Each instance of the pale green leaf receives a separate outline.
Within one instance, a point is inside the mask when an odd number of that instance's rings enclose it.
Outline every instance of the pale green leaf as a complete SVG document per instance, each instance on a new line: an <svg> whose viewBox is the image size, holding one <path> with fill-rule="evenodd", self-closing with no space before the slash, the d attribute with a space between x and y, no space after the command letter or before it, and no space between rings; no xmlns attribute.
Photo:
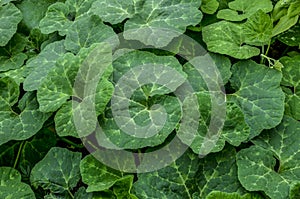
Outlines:
<svg viewBox="0 0 300 199"><path fill-rule="evenodd" d="M41 30L42 33L47 34L57 31L58 31L60 35L66 35L70 26L78 19L83 16L85 15L89 15L88 11L90 8L93 1L94 0L85 0L87 1L79 0L66 0L65 3L59 2L55 3L48 7L48 9L45 16L40 22L39 26Z"/></svg>
<svg viewBox="0 0 300 199"><path fill-rule="evenodd" d="M219 6L219 2L216 0L203 0L201 6L202 13L203 12L207 14L213 14L217 11Z"/></svg>
<svg viewBox="0 0 300 199"><path fill-rule="evenodd" d="M81 63L80 62L80 58L70 53L67 53L57 59L56 65L52 69L47 75L40 85L38 89L37 95L40 106L40 110L44 112L53 112L60 108L65 102L69 99L73 92L73 84L79 68Z"/></svg>
<svg viewBox="0 0 300 199"><path fill-rule="evenodd" d="M273 8L272 1L268 0L254 0L250 1L246 0L234 0L236 1L229 2L228 5L230 9L224 9L219 11L217 15L218 18L227 20L232 21L241 21L249 17L260 9L265 13L271 12ZM239 14L240 11L243 14Z"/></svg>
<svg viewBox="0 0 300 199"><path fill-rule="evenodd" d="M109 140L119 147L132 148L138 148L146 146L154 146L163 143L166 138L175 128L181 117L180 101L174 97L165 95L174 91L185 81L186 75L182 70L181 66L175 58L170 56L160 57L148 52L137 51L133 51L119 57L113 63L114 71L113 76L113 80L116 84L115 89L115 93L112 100L111 109L106 112L105 119L101 122L101 126ZM101 134L97 134L98 141L103 139Z"/></svg>
<svg viewBox="0 0 300 199"><path fill-rule="evenodd" d="M50 150L42 160L35 165L31 172L30 181L33 186L37 188L39 186L46 190L50 190L53 193L63 193L67 191L71 191L76 186L80 179L80 168L79 168L81 157L81 153L77 152L72 152L64 148L53 147Z"/></svg>
<svg viewBox="0 0 300 199"><path fill-rule="evenodd" d="M247 43L247 44L259 46L267 45L270 41L272 36L273 24L271 19L269 15L264 13L262 10L258 10L258 11L247 19L246 23L243 24L244 30L243 28L246 38L245 42Z"/></svg>
<svg viewBox="0 0 300 199"><path fill-rule="evenodd" d="M237 155L238 175L241 183L248 191L263 191L270 197L273 199L284 199L288 198L292 185L299 182L300 174L300 168L298 163L300 158L299 145L299 137L298 133L300 129L300 123L292 118L284 117L282 123L273 129L265 131L257 138L253 140L256 146L241 150Z"/></svg>
<svg viewBox="0 0 300 199"><path fill-rule="evenodd" d="M225 21L221 21L204 27L202 33L204 42L206 43L209 51L222 54L228 55L238 59L247 59L259 55L260 51L258 48L250 46L245 44L246 36L243 29L244 27L238 24L233 23Z"/></svg>
<svg viewBox="0 0 300 199"><path fill-rule="evenodd" d="M41 19L43 18L49 6L54 3L58 1L56 0L42 0L44 1L36 0L24 0L17 4L17 6L21 11L23 15L23 20L22 22L30 29L37 28ZM60 1L62 0L57 0Z"/></svg>
<svg viewBox="0 0 300 199"><path fill-rule="evenodd" d="M125 27L124 38L132 40L138 40L147 45L152 45L158 47L166 46L172 39L185 31L187 26L192 25L196 25L200 22L202 18L202 14L199 10L200 5L202 1L195 0L191 0L187 1L183 0L175 0L171 1L167 0L148 0L143 3L142 9L136 11L136 15L135 15L125 23ZM163 32L167 29L167 33Z"/></svg>
<svg viewBox="0 0 300 199"><path fill-rule="evenodd" d="M120 0L96 0L92 5L91 12L92 12L97 15L104 21L108 22L112 24L116 24L119 23L128 18L132 18L137 11L138 6L143 2L139 0L126 0L128 1Z"/></svg>
<svg viewBox="0 0 300 199"><path fill-rule="evenodd" d="M84 47L86 48L90 47L93 43L99 43L105 41L110 43L113 49L117 44L118 46L119 41L117 36L114 32L112 28L102 23L101 19L96 16L86 16L88 17L83 17L75 21L70 27L66 36L65 45L67 50L68 50L74 53L78 53L80 49L80 48Z"/></svg>
<svg viewBox="0 0 300 199"><path fill-rule="evenodd" d="M299 16L300 15L297 15L293 17L288 17L286 14L285 16L281 17L279 21L274 27L272 33L272 37L273 37L288 30L292 27L298 22Z"/></svg>
<svg viewBox="0 0 300 199"><path fill-rule="evenodd" d="M0 46L5 46L17 31L17 26L22 19L22 15L19 9L14 5L10 3L8 3L8 4L0 6Z"/></svg>
<svg viewBox="0 0 300 199"><path fill-rule="evenodd" d="M264 129L269 129L274 127L279 124L283 116L284 108L284 94L280 87L280 83L282 76L281 72L273 69L268 68L263 65L258 64L253 61L249 60L250 61L241 61L234 65L233 64L232 71L233 75L231 79L230 78L231 85L236 91L235 93L227 95L229 100L234 102L240 107L244 114L246 122L249 126L251 130L250 139L259 134Z"/></svg>
<svg viewBox="0 0 300 199"><path fill-rule="evenodd" d="M37 90L50 71L51 71L54 66L55 68L55 64L58 58L62 56L66 51L63 44L64 44L64 40L60 41L57 41L50 44L45 47L35 58L31 59L29 63L27 63L26 67L30 72L30 73L26 78L24 82L24 90L29 91Z"/></svg>
<svg viewBox="0 0 300 199"><path fill-rule="evenodd" d="M20 173L16 170L12 168L8 167L0 167L0 198L7 199L13 198L28 199L35 199L35 195L29 185L22 182L21 181L21 177Z"/></svg>

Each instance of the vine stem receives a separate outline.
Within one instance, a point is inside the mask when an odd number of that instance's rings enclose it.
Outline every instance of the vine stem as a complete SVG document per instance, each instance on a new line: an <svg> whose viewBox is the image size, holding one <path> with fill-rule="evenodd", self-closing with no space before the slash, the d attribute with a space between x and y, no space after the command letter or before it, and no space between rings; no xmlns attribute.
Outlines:
<svg viewBox="0 0 300 199"><path fill-rule="evenodd" d="M21 151L24 145L24 141L22 141L19 147L18 151L17 156L14 163L13 168L16 169L17 163L18 163Z"/></svg>
<svg viewBox="0 0 300 199"><path fill-rule="evenodd" d="M74 199L74 196L68 188L67 190L70 196Z"/></svg>
<svg viewBox="0 0 300 199"><path fill-rule="evenodd" d="M70 145L75 147L76 148L83 148L85 147L80 144L77 144L63 137L60 137L60 138L62 141L67 143L70 144Z"/></svg>

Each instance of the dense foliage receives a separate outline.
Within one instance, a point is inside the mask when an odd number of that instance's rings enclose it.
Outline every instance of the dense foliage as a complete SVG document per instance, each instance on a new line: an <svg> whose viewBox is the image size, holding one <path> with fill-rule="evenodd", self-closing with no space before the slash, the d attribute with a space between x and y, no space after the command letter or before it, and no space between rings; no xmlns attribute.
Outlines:
<svg viewBox="0 0 300 199"><path fill-rule="evenodd" d="M163 198L254 199L266 198L277 199L300 199L300 0L93 0L0 0L0 198L67 198L79 199L98 198ZM159 156L146 163L143 155L163 148L173 162L158 169L152 169L164 158ZM121 168L113 168L98 159L96 155L108 143L113 143L117 150L106 158ZM222 115L222 107L215 109L211 85L219 85L220 79L224 101L224 119ZM185 82L189 83L195 97L182 100L180 92ZM212 128L219 133L216 142L209 142L212 147L203 147ZM89 85L89 80L94 84L93 94L81 90L81 85ZM172 158L178 145L187 147L179 158ZM116 115L114 111L124 108L127 102L129 106L129 113ZM193 42L186 43L183 34L205 48L200 51ZM201 113L197 119L184 116L184 112ZM126 158L117 154L121 149L133 155ZM135 125L140 126L131 135L125 129ZM198 64L206 67L201 74L194 68ZM149 172L134 172L135 167L142 170L146 166ZM149 78L145 84L141 83L145 73ZM220 126L211 126L211 121L221 122ZM164 35L162 28L174 31ZM127 100L127 89L134 89ZM94 101L92 110L89 105L92 96ZM126 125L121 128L119 122L124 120ZM129 165L134 165L133 170L125 169ZM172 140L177 140L175 145L169 146ZM93 74L100 77L95 83ZM102 134L96 130L101 125ZM135 136L142 132L144 137ZM149 70L151 64L156 70ZM191 125L183 125L185 120ZM91 118L86 112L93 113ZM153 129L159 132L152 134ZM86 72L82 66L88 67Z"/></svg>

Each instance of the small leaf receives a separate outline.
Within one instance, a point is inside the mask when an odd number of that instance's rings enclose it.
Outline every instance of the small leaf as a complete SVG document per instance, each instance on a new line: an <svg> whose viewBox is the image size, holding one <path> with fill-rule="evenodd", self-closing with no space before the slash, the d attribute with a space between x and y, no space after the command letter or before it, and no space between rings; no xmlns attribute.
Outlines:
<svg viewBox="0 0 300 199"><path fill-rule="evenodd" d="M258 10L258 11L247 19L246 23L243 24L244 28L244 32L246 37L245 43L252 45L260 46L267 45L271 39L272 36L273 24L269 15L264 13L262 10Z"/></svg>
<svg viewBox="0 0 300 199"><path fill-rule="evenodd" d="M224 9L219 11L217 15L218 18L227 20L232 21L241 21L249 17L260 9L265 13L271 12L273 8L272 2L269 0L254 0L250 1L246 0L235 0L233 1L228 3L228 5L230 9ZM239 12L243 12L240 15Z"/></svg>
<svg viewBox="0 0 300 199"><path fill-rule="evenodd" d="M209 14L213 14L217 11L219 6L219 2L216 0L203 0L201 5L201 9L204 13Z"/></svg>

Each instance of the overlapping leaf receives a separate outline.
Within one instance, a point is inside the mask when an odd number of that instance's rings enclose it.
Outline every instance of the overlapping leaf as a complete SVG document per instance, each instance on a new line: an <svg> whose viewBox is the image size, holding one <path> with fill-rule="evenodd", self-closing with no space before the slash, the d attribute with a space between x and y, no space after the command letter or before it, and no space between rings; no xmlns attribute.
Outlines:
<svg viewBox="0 0 300 199"><path fill-rule="evenodd" d="M225 21L221 21L204 27L202 33L204 41L207 45L209 51L214 52L231 56L235 58L242 59L247 59L259 55L260 51L258 48L245 44L246 38L245 34L243 34L243 26L230 22Z"/></svg>
<svg viewBox="0 0 300 199"><path fill-rule="evenodd" d="M47 34L57 31L62 35L66 35L68 31L68 29L76 20L85 15L89 15L87 13L90 8L93 1L93 0L84 1L82 0L68 0L64 3L60 2L57 2L49 6L47 11L45 17L41 20L39 25L42 32L42 33Z"/></svg>
<svg viewBox="0 0 300 199"><path fill-rule="evenodd" d="M228 5L230 9L224 9L219 11L217 15L217 17L223 19L231 21L241 21L249 17L253 14L259 10L261 10L265 13L271 12L273 8L272 1L268 0L254 0L250 1L244 0L234 0L236 1L229 2ZM239 14L240 11L243 14Z"/></svg>
<svg viewBox="0 0 300 199"><path fill-rule="evenodd" d="M0 46L5 46L17 31L17 26L22 19L22 15L20 11L14 4L9 3L5 5L0 5Z"/></svg>
<svg viewBox="0 0 300 199"><path fill-rule="evenodd" d="M290 46L299 46L300 44L300 24L296 24L296 25L289 29L285 32L279 35L278 34L278 39L282 42Z"/></svg>
<svg viewBox="0 0 300 199"><path fill-rule="evenodd" d="M286 96L285 111L286 114L291 116L297 120L300 120L300 70L299 66L300 62L300 56L297 56L293 57L281 57L280 62L285 66L282 70L283 78L281 83L283 87Z"/></svg>
<svg viewBox="0 0 300 199"><path fill-rule="evenodd" d="M44 123L51 115L43 113L38 110L39 106L34 93L26 93L19 102L17 106L16 104L19 96L19 87L10 77L0 78L0 85L1 89L0 96L0 131L0 144L6 143L7 141L14 140L23 140L28 138L37 133L42 127Z"/></svg>
<svg viewBox="0 0 300 199"><path fill-rule="evenodd" d="M55 146L56 142L55 136L51 130L43 129L35 135L32 139L23 142L19 142L11 141L7 143L0 146L0 164L4 166L13 166L17 158L19 158L16 167L21 170L24 174L29 175L30 170L36 163L42 159L51 147ZM47 143L43 142L47 139ZM19 150L19 157L17 156Z"/></svg>
<svg viewBox="0 0 300 199"><path fill-rule="evenodd" d="M0 197L5 199L10 198L16 198L31 199L35 199L35 195L29 185L22 182L21 181L21 177L20 173L16 170L12 168L8 167L0 167Z"/></svg>
<svg viewBox="0 0 300 199"><path fill-rule="evenodd" d="M283 117L284 107L284 94L281 89L280 86L282 75L279 71L265 67L264 65L257 64L253 61L249 60L250 61L241 61L234 65L233 64L232 71L233 75L230 81L232 86L236 91L234 94L227 95L229 100L235 102L241 109L243 111L246 122L249 125L251 133L249 138L251 139L259 134L264 129L269 129L274 127L278 125Z"/></svg>
<svg viewBox="0 0 300 199"><path fill-rule="evenodd" d="M77 184L80 179L80 173L79 166L81 158L81 153L76 152L72 152L64 148L53 147L47 154L40 162L36 164L32 170L30 179L31 183L35 188L40 186L45 189L49 190L53 193L62 194L66 192L70 192Z"/></svg>
<svg viewBox="0 0 300 199"><path fill-rule="evenodd" d="M26 59L27 59L27 55L26 54L22 52L25 48L27 40L27 38L26 38L20 34L15 34L5 47L1 48L0 49L0 72L5 71L16 69L20 68L23 64Z"/></svg>
<svg viewBox="0 0 300 199"><path fill-rule="evenodd" d="M102 191L108 190L108 189L112 187L115 193L118 197L124 197L129 198L133 180L133 176L131 175L126 175L120 171L115 170L108 167L103 164L92 155L88 155L81 161L80 165L80 169L82 177L83 182L87 184L88 185L87 192ZM122 187L123 185L123 189L125 188L126 189L122 191Z"/></svg>
<svg viewBox="0 0 300 199"><path fill-rule="evenodd" d="M115 47L118 43L119 41L112 28L108 26L103 24L101 20L98 16L91 16L87 17L81 18L77 20L70 26L66 39L65 43L66 49L72 52L77 53L79 52L80 48L84 47L86 48L90 47L93 43L99 43L105 41L111 43L112 47Z"/></svg>
<svg viewBox="0 0 300 199"><path fill-rule="evenodd" d="M130 18L125 24L125 30L124 35L126 39L138 40L148 45L153 45L157 47L161 47L166 45L175 37L184 32L187 26L198 24L202 18L202 14L198 9L200 6L200 1L194 0L185 1L179 0L172 1L162 0L155 0L143 1L139 0L123 1L113 0L115 1L97 0L92 7L92 12L100 16L103 20L114 24L122 22L125 18ZM164 33L167 29L168 34Z"/></svg>
<svg viewBox="0 0 300 199"><path fill-rule="evenodd" d="M146 146L154 146L162 143L175 128L181 117L181 112L179 100L174 97L165 95L176 90L185 80L186 76L177 60L172 57L160 57L148 52L133 51L120 57L113 62L114 71L113 75L114 81L117 85L115 89L114 100L111 105L119 114L111 113L111 110L108 110L105 116L106 118L102 121L101 126L109 140L119 147L132 148L138 148ZM104 139L100 133L98 139ZM123 110L128 110L127 115ZM151 134L155 131L157 133Z"/></svg>
<svg viewBox="0 0 300 199"><path fill-rule="evenodd" d="M228 147L221 152L216 154L211 154L202 159L190 151L188 151L175 162L169 166L154 172L138 174L138 180L134 185L134 191L139 198L205 198L211 191L221 191L229 193L235 192L240 193L244 192L244 190L241 186L236 176L237 170L235 162L235 149Z"/></svg>
<svg viewBox="0 0 300 199"><path fill-rule="evenodd" d="M61 41L57 41L50 44L45 47L41 52L41 53L34 58L30 60L30 61L26 66L27 70L31 71L30 72L30 73L27 77L24 82L24 89L28 91L36 90L38 89L40 85L47 76L49 72L49 70L50 72L54 66L55 68L55 64L58 58L62 56L66 51L64 47L64 42L63 40Z"/></svg>
<svg viewBox="0 0 300 199"><path fill-rule="evenodd" d="M300 172L299 164L298 163L300 158L299 145L299 137L298 133L300 129L300 122L285 116L281 124L275 128L264 132L257 138L253 140L256 146L241 150L237 155L238 172L239 180L246 189L250 191L264 191L267 195L273 199L283 199L288 198L292 185L299 182Z"/></svg>

